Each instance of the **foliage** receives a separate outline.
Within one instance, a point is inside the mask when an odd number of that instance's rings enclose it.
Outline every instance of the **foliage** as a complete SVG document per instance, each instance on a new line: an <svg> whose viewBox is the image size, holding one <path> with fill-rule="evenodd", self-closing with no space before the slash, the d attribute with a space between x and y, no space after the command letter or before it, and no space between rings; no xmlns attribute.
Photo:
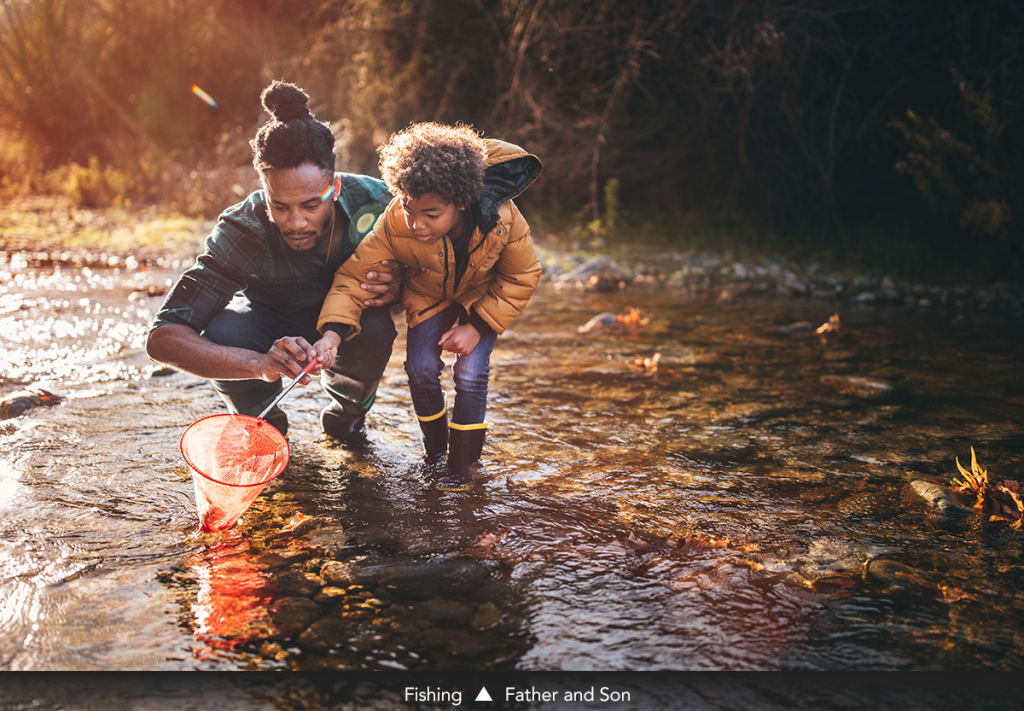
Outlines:
<svg viewBox="0 0 1024 711"><path fill-rule="evenodd" d="M259 93L265 83L264 58L297 50L306 4L289 0L269 0L245 5L234 0L177 0L166 4L137 0L7 0L0 4L0 118L9 129L5 144L25 153L17 165L6 159L0 169L0 184L9 195L30 189L63 192L81 205L113 204L168 195L168 180L211 169L232 168L249 163L248 151L235 151L234 164L216 165L225 136L242 138L260 122ZM190 91L196 83L217 99L219 109L201 102Z"/></svg>
<svg viewBox="0 0 1024 711"><path fill-rule="evenodd" d="M342 170L376 173L376 147L393 132L416 120L462 121L492 135L519 143L543 158L546 171L521 201L526 209L556 211L594 239L624 229L631 214L663 223L681 241L692 215L743 215L742 226L757 224L757 245L853 262L883 261L915 279L946 277L991 280L1024 275L1020 166L1024 158L1024 25L1013 3L960 0L792 0L642 0L626 3L609 0L255 0L176 0L165 4L133 0L0 0L0 119L8 129L0 159L0 189L12 195L58 183L84 200L106 200L119 183L108 167L132 177L138 157L160 166L144 194L180 202L180 209L210 213L251 185L240 176L249 163L247 140L262 120L258 95L271 77L292 80L307 89L316 115L333 123ZM42 180L40 175L76 163L77 178ZM191 95L191 85L200 86L219 103L215 109Z"/></svg>
<svg viewBox="0 0 1024 711"><path fill-rule="evenodd" d="M1013 480L1005 480L1000 483L990 482L987 471L978 464L975 452L972 446L971 471L966 470L956 458L956 465L964 480L954 479L954 486L960 491L975 494L975 503L973 507L981 512L990 514L993 519L1011 520L1013 529L1020 529L1024 523L1024 486Z"/></svg>

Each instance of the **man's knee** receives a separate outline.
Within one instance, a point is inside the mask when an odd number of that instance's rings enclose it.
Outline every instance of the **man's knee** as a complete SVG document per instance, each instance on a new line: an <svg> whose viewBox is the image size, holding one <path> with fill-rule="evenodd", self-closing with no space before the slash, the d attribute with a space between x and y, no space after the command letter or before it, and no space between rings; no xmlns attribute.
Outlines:
<svg viewBox="0 0 1024 711"><path fill-rule="evenodd" d="M352 340L357 340L361 339L372 347L385 348L390 352L391 346L398 333L389 306L367 308L361 316L360 321L361 333Z"/></svg>
<svg viewBox="0 0 1024 711"><path fill-rule="evenodd" d="M397 334L394 322L386 306L365 310L360 322L361 329L359 334L353 338L343 342L339 347L333 370L355 380L366 381L380 379L391 356L393 342Z"/></svg>
<svg viewBox="0 0 1024 711"><path fill-rule="evenodd" d="M211 319L202 333L203 337L218 345L245 348L258 349L256 341L260 340L259 334L253 324L249 309L240 308L233 302L230 307L222 310Z"/></svg>

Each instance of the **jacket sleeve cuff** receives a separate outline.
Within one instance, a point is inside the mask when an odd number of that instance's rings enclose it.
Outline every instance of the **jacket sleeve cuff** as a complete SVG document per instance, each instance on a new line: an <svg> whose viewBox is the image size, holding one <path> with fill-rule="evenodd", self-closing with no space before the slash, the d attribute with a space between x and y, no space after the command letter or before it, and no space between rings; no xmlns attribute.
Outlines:
<svg viewBox="0 0 1024 711"><path fill-rule="evenodd" d="M337 333L342 341L344 341L350 330L350 326L348 324L333 322L325 323L321 331L323 333L330 331Z"/></svg>
<svg viewBox="0 0 1024 711"><path fill-rule="evenodd" d="M467 319L465 320L477 330L481 337L487 336L493 333L494 329L473 310L469 310Z"/></svg>

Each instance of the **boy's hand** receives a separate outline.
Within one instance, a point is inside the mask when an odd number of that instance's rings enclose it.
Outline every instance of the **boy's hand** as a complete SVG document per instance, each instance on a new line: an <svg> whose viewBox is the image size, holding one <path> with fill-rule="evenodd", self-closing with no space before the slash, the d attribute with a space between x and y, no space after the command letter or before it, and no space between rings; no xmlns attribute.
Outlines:
<svg viewBox="0 0 1024 711"><path fill-rule="evenodd" d="M438 343L445 350L460 355L467 355L472 353L480 339L480 334L470 323L452 328L443 334Z"/></svg>
<svg viewBox="0 0 1024 711"><path fill-rule="evenodd" d="M341 340L340 336L336 333L332 331L327 331L313 346L320 368L328 369L333 366Z"/></svg>

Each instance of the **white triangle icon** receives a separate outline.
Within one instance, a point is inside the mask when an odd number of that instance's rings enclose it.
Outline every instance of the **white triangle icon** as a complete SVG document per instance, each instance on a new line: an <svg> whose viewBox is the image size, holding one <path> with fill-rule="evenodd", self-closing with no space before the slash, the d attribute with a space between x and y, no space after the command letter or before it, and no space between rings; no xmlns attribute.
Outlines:
<svg viewBox="0 0 1024 711"><path fill-rule="evenodd" d="M492 701L492 699L485 687L482 687L478 695L475 700L478 701Z"/></svg>

